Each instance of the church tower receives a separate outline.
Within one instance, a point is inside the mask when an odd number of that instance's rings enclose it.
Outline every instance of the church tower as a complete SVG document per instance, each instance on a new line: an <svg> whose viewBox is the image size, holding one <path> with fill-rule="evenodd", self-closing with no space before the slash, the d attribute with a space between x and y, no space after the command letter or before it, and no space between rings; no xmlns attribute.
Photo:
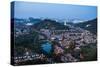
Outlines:
<svg viewBox="0 0 100 67"><path fill-rule="evenodd" d="M65 20L64 23L65 27L67 24L67 22Z"/></svg>

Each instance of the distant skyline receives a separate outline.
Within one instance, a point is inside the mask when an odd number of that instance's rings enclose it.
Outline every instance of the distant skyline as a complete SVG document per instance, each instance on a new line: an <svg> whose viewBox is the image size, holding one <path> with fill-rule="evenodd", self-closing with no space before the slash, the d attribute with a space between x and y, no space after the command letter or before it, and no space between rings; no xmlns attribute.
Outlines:
<svg viewBox="0 0 100 67"><path fill-rule="evenodd" d="M14 7L14 12L15 10L14 14L15 12L14 17L17 18L27 18L31 17L36 18L48 18L53 19L51 18L60 19L75 19L86 20L90 20L96 18L97 18L97 7L96 6L92 6L78 5L64 4L59 4L47 3L43 3L29 2L15 1L14 4L15 2Z"/></svg>

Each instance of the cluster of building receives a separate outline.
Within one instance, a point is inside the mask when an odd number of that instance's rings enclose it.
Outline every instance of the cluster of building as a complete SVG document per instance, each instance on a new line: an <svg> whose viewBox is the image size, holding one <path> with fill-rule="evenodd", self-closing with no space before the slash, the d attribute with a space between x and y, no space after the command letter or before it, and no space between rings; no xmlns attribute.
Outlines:
<svg viewBox="0 0 100 67"><path fill-rule="evenodd" d="M45 34L48 38L49 39L52 41L52 40L57 39L58 39L58 41L61 45L65 46L69 45L70 41L72 40L76 42L77 44L75 45L79 46L83 46L90 43L96 43L97 39L96 41L96 35L95 35L90 32L86 30L84 30L80 28L73 28L75 29L65 30L55 30L43 29L39 30L41 31L41 33Z"/></svg>
<svg viewBox="0 0 100 67"><path fill-rule="evenodd" d="M72 29L66 30L54 30L44 29L40 29L41 33L45 34L48 38L50 41L54 41L58 42L60 46L56 45L54 46L54 50L55 54L63 54L61 57L61 60L64 62L72 61L70 62L78 61L78 59L74 58L70 53L68 54L64 54L63 55L64 51L63 46L65 48L69 48L71 40L72 41L76 42L75 43L75 50L80 50L81 45L82 46L86 46L87 44L96 43L97 41L96 37L97 39L96 35L95 35L88 31L80 28L73 27ZM80 53L79 55L80 58L83 57ZM81 52L77 52L79 53Z"/></svg>
<svg viewBox="0 0 100 67"><path fill-rule="evenodd" d="M14 57L14 60L15 64L19 64L18 63L27 61L32 60L38 60L36 59L42 60L46 57L45 56L44 54L36 54L38 53L30 55L29 54L27 51L24 56L20 56L16 57L18 56Z"/></svg>
<svg viewBox="0 0 100 67"><path fill-rule="evenodd" d="M47 37L48 40L52 41L57 40L55 41L59 43L59 46L57 45L54 46L54 50L55 54L61 54L59 53L63 54L64 52L63 46L65 48L69 48L70 44L71 41L75 41L75 49L77 50L78 49L79 51L80 47L80 46L84 46L91 43L96 43L97 42L97 38L96 35L95 35L88 31L77 27L78 28L71 26L70 25L71 28L67 30L56 30L44 29L40 29L40 31L39 32L43 34ZM25 56L18 57L14 57L15 64L16 63L17 63L29 60L40 59L42 59L46 56L44 54L40 54L28 55L27 51ZM76 59L69 53L70 54L65 54L62 56L61 57L61 61L65 62L72 61L79 61ZM28 34L28 31L26 30L22 30L16 29L15 35L16 34L15 36L17 37L19 35L24 34ZM45 37L41 35L39 35L39 39L45 39ZM66 26L66 23L65 24Z"/></svg>

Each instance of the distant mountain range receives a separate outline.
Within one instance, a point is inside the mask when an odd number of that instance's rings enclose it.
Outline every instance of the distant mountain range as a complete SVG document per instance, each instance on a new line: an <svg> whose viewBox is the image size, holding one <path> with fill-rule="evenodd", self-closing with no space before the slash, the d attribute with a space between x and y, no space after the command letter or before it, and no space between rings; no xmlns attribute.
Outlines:
<svg viewBox="0 0 100 67"><path fill-rule="evenodd" d="M49 19L41 19L29 18L28 20L26 19L18 19L14 18L16 19L12 19L12 24L14 21L14 25L18 28L24 28L28 26L29 25L33 26L31 27L38 30L41 29L54 29L58 30L56 29L63 30L67 29L67 30L71 28L68 26L69 25L82 28L83 29L87 30L94 34L97 34L97 18L92 20L87 21L80 23L73 23L67 22L67 24L69 24L65 26L63 22L61 24L60 21L57 21Z"/></svg>
<svg viewBox="0 0 100 67"><path fill-rule="evenodd" d="M81 23L73 24L77 27L79 27L89 31L95 34L97 34L97 18L92 20L91 20Z"/></svg>
<svg viewBox="0 0 100 67"><path fill-rule="evenodd" d="M67 26L65 26L62 24L53 20L47 19L44 20L39 23L36 23L32 26L36 29L44 29L42 28L47 29L56 29L57 31L57 29L61 30L65 29L69 29L69 27Z"/></svg>

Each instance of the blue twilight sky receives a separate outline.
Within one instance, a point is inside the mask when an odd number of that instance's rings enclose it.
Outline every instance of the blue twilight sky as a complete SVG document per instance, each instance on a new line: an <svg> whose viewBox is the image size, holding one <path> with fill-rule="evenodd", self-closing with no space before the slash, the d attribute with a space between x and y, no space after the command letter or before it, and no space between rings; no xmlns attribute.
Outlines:
<svg viewBox="0 0 100 67"><path fill-rule="evenodd" d="M38 3L24 2L18 2L20 1L16 2L15 3L14 7L15 11L15 16L13 17L18 18L29 18L30 17L39 18L43 17L41 18L49 18L64 19L75 19L75 18L83 20L88 20L93 19L97 17L97 7L95 6L87 6L77 5L63 4L57 4L43 3Z"/></svg>

